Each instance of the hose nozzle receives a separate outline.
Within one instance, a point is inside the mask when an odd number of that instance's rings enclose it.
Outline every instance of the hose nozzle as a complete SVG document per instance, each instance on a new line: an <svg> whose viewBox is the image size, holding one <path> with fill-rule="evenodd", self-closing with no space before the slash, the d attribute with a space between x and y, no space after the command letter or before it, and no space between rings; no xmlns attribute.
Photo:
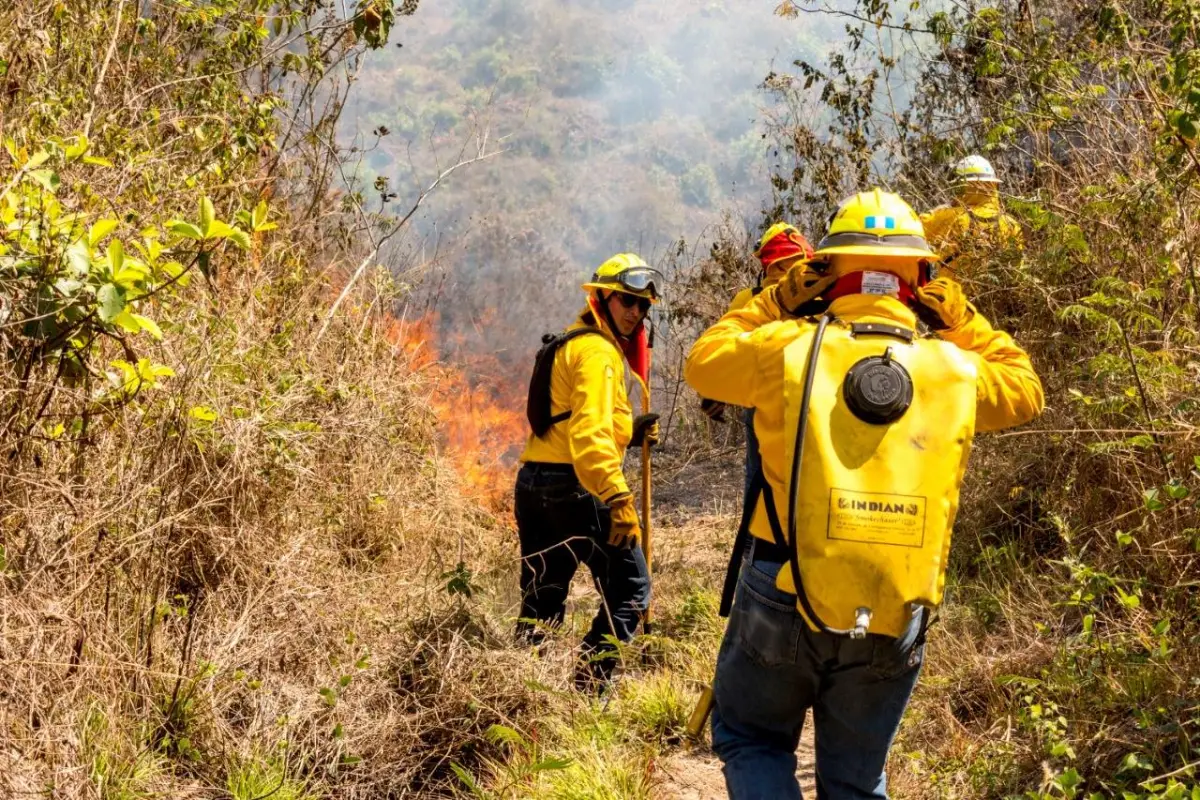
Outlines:
<svg viewBox="0 0 1200 800"><path fill-rule="evenodd" d="M858 607L855 613L855 625L849 635L851 639L862 639L866 637L872 615L871 609L864 607Z"/></svg>

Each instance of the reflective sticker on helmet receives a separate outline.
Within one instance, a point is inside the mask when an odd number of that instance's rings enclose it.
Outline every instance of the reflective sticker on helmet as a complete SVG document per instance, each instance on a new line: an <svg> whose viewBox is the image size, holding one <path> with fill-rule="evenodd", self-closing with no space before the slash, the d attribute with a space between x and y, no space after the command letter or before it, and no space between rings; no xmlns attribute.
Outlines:
<svg viewBox="0 0 1200 800"><path fill-rule="evenodd" d="M865 217L864 226L866 230L882 229L891 230L896 228L896 219L891 216L880 216L873 215Z"/></svg>
<svg viewBox="0 0 1200 800"><path fill-rule="evenodd" d="M878 295L898 295L900 288L899 278L895 274L882 272L864 271L862 275L862 293Z"/></svg>

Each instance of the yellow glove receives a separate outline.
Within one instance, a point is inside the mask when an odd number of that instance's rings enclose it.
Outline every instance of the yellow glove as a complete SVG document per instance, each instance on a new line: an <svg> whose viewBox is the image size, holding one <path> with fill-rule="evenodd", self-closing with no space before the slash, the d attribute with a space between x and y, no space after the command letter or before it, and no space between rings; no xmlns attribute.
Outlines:
<svg viewBox="0 0 1200 800"><path fill-rule="evenodd" d="M623 493L617 495L608 501L611 512L611 531L608 541L610 546L626 549L631 549L640 544L641 532L640 524L634 504L633 494Z"/></svg>
<svg viewBox="0 0 1200 800"><path fill-rule="evenodd" d="M951 278L942 276L917 289L916 293L919 303L914 310L922 321L935 331L957 328L969 320L974 314L974 309L966 299L961 286Z"/></svg>
<svg viewBox="0 0 1200 800"><path fill-rule="evenodd" d="M825 310L815 303L819 296L836 282L836 277L832 275L823 275L813 270L807 262L800 262L790 268L784 277L768 291L774 291L776 300L783 309L793 316L805 316L818 313Z"/></svg>

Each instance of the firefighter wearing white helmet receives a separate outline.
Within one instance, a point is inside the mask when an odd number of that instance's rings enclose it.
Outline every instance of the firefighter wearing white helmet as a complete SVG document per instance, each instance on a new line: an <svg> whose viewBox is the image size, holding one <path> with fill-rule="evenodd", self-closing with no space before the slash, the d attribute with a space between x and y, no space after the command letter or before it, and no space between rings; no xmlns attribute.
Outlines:
<svg viewBox="0 0 1200 800"><path fill-rule="evenodd" d="M950 275L969 284L999 280L993 269L1019 260L1024 246L1020 225L1004 211L998 189L1000 182L991 163L981 155L970 155L960 160L954 167L953 202L936 208L921 217L929 245L937 252L941 268Z"/></svg>
<svg viewBox="0 0 1200 800"><path fill-rule="evenodd" d="M917 215L899 196L876 189L843 200L810 262L801 262L742 309L730 311L696 340L685 363L684 378L700 395L754 409L762 463L757 497L746 505L742 526L752 541L740 573L713 685L712 747L723 762L729 797L799 799L795 752L808 709L814 710L817 795L832 798L887 798L884 763L918 675L929 613L942 599L945 566L959 491L974 433L1019 425L1041 412L1043 389L1026 353L967 302L959 285L948 277L930 278L931 253ZM921 336L916 319L922 318L937 335ZM829 302L824 313L809 311L817 297Z"/></svg>
<svg viewBox="0 0 1200 800"><path fill-rule="evenodd" d="M977 155L970 155L960 160L955 166L955 173L961 183L975 182L997 184L1000 182L991 163L984 157Z"/></svg>

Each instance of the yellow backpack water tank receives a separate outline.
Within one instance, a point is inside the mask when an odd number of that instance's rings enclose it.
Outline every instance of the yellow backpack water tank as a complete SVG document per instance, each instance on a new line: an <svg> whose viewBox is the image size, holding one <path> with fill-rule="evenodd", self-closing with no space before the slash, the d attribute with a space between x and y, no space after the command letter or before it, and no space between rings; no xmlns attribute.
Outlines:
<svg viewBox="0 0 1200 800"><path fill-rule="evenodd" d="M974 432L977 370L961 350L944 341L914 337L909 330L834 321L824 331L814 368L798 483L774 499L780 520L794 504L795 553L805 597L798 597L798 608L815 630L823 628L901 636L918 607L932 608L942 601L946 563L961 485ZM801 414L810 350L817 326L785 350L785 399L787 429L795 431ZM780 570L777 585L781 590L797 593L791 565ZM795 437L790 438L787 463L795 460Z"/></svg>

